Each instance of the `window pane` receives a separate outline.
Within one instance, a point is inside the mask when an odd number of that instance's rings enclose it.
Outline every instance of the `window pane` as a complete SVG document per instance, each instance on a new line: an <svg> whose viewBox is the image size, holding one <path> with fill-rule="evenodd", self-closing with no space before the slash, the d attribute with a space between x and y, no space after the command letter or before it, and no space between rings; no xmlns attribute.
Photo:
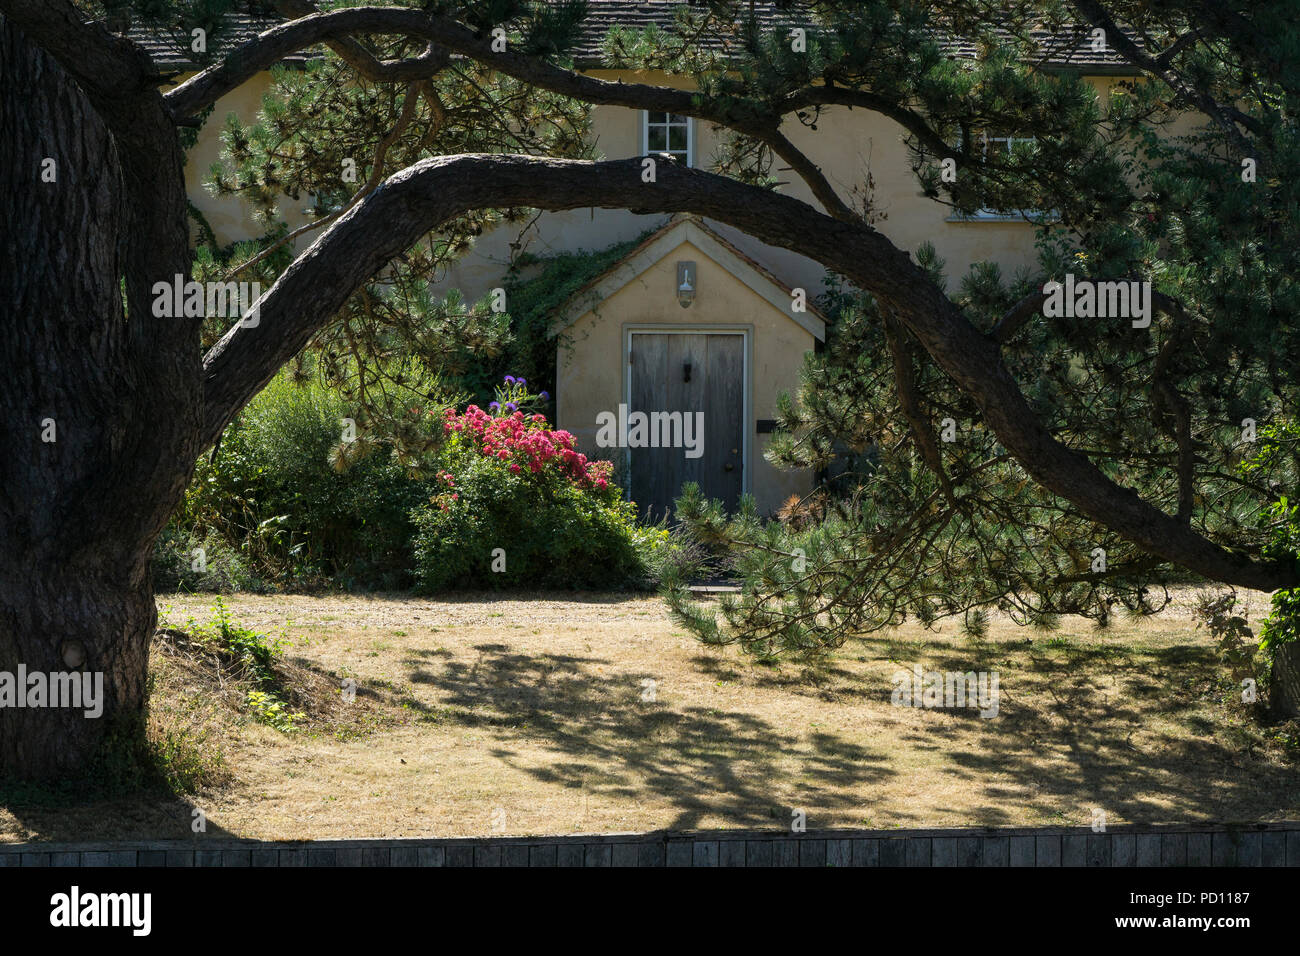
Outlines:
<svg viewBox="0 0 1300 956"><path fill-rule="evenodd" d="M683 126L671 126L669 129L669 144L668 148L673 151L680 151L685 152L687 149L687 129Z"/></svg>
<svg viewBox="0 0 1300 956"><path fill-rule="evenodd" d="M665 122L665 113L662 111L648 111L648 121L652 124L659 123L661 124Z"/></svg>
<svg viewBox="0 0 1300 956"><path fill-rule="evenodd" d="M666 127L662 126L649 126L647 133L647 148L649 152L661 152L667 150L667 144Z"/></svg>

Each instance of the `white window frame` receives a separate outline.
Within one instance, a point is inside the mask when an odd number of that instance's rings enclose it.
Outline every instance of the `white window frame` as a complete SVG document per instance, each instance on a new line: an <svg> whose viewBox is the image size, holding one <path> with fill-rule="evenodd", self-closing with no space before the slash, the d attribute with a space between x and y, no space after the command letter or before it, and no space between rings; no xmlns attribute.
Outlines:
<svg viewBox="0 0 1300 956"><path fill-rule="evenodd" d="M990 143L1004 143L1006 153L1011 154L1015 144L1020 142L1031 143L1036 143L1036 136L1026 136L1020 137L1011 135L1001 136L989 136L986 131L981 131L982 155L987 157Z"/></svg>
<svg viewBox="0 0 1300 956"><path fill-rule="evenodd" d="M1032 210L996 210L988 208L981 208L970 214L964 214L954 211L948 218L948 222L1034 222L1047 218L1052 218L1055 214ZM1004 148L1007 153L1011 152L1016 143L1025 142L1031 143L1036 142L1036 137L1032 136L997 135L989 136L987 130L981 130L979 135L982 149L982 156L987 157L990 144L1004 144L994 148Z"/></svg>
<svg viewBox="0 0 1300 956"><path fill-rule="evenodd" d="M675 122L674 118L685 121L687 134L686 163L688 167L695 168L695 121L693 117L683 116L662 111L654 112L665 112L666 122L653 124L657 126L680 126L681 122ZM650 110L642 110L640 119L641 155L651 155L649 146ZM659 154L665 151L657 151L655 155Z"/></svg>

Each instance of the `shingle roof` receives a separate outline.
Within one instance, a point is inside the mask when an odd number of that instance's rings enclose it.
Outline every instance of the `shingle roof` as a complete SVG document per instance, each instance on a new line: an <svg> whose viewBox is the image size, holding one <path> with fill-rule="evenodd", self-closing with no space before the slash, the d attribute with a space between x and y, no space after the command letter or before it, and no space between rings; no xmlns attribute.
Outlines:
<svg viewBox="0 0 1300 956"><path fill-rule="evenodd" d="M159 70L165 72L194 70L196 65L190 46L190 37L135 23L127 32L126 36L147 52ZM222 36L209 45L209 52L217 54L226 49L233 49L283 21L278 18L259 17L246 14L228 14L224 19ZM286 62L305 62L313 55L305 51L300 54L286 58Z"/></svg>
<svg viewBox="0 0 1300 956"><path fill-rule="evenodd" d="M576 64L584 69L602 66L601 46L610 30L616 26L638 31L654 26L671 33L675 24L675 11L686 5L684 0L588 0L588 12L573 53ZM1089 31L1080 29L1078 35L1060 36L1045 30L1033 31L1030 36L1039 46L1042 63L1052 67L1066 67L1096 72L1113 72L1131 70L1124 59L1112 50L1099 53L1092 50ZM146 50L160 70L170 71L196 68L187 37L173 35L136 24L126 34ZM281 20L245 14L232 14L227 17L225 36L211 47L214 52L243 43ZM795 10L779 10L774 0L756 0L753 7L756 18L765 29L782 30L799 25L809 25L808 17ZM954 58L974 58L977 54L975 43L955 38L940 41L946 52ZM717 34L701 37L699 43L722 52L726 38ZM305 53L288 59L299 62L311 57Z"/></svg>
<svg viewBox="0 0 1300 956"><path fill-rule="evenodd" d="M609 31L616 26L639 31L653 26L671 32L675 22L675 11L687 5L683 0L588 0L588 15L574 53L577 64L584 66L599 66L601 59L601 45ZM1081 29L1078 36L1057 36L1046 30L1031 31L1030 36L1041 49L1044 63L1059 67L1096 68L1112 70L1126 66L1126 61L1113 51L1098 53L1091 50L1091 38L1087 29ZM763 30L786 30L795 26L812 27L812 20L796 6L792 9L782 10L771 0L756 0L752 6L755 19ZM977 54L976 44L962 39L942 39L941 46L953 58L974 58ZM717 35L699 37L701 46L721 50L725 39Z"/></svg>
<svg viewBox="0 0 1300 956"><path fill-rule="evenodd" d="M601 61L601 46L608 32L616 26L639 32L651 27L657 27L671 33L675 23L675 11L688 5L681 0L588 0L588 13L573 53L577 64L599 65ZM807 25L807 17L790 10L780 11L771 0L759 0L754 6L755 17L763 28L768 30L785 29L797 25ZM704 35L699 38L700 46L717 50L723 46L723 38L716 35Z"/></svg>

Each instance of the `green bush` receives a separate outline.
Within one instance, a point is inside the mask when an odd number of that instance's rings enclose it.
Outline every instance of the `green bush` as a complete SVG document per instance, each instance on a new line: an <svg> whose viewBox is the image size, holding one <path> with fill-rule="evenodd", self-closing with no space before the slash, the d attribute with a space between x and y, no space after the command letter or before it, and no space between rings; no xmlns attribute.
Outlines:
<svg viewBox="0 0 1300 956"><path fill-rule="evenodd" d="M667 535L662 529L640 529L636 523L634 505L621 499L619 489L608 480L610 469L608 462L590 462L575 450L570 433L552 430L541 415L527 416L507 408L492 416L472 405L463 416L452 414L447 419L448 438L441 452L440 491L413 512L416 589L426 593L456 588L614 588L646 586L651 556Z"/></svg>
<svg viewBox="0 0 1300 956"><path fill-rule="evenodd" d="M440 438L409 467L399 463L389 448L360 434L356 445L339 445L345 406L337 394L315 383L296 384L283 374L253 401L227 431L215 455L201 459L184 502L161 537L154 558L155 579L160 589L224 591L331 583L349 588L416 589L426 593L457 588L614 588L648 586L666 546L667 530L637 526L634 507L622 499L608 462L589 462L573 448L572 435L551 429L540 414L526 417L516 408L541 404L546 395L532 395L523 380L508 380L492 415L473 407L461 417L450 410L442 421L417 408L399 424L413 434ZM494 549L504 549L505 572L492 571ZM202 547L206 566L196 566L195 553Z"/></svg>
<svg viewBox="0 0 1300 956"><path fill-rule="evenodd" d="M348 587L396 589L410 586L412 509L429 495L429 483L412 477L384 448L371 448L369 454L353 455L346 468L336 467L346 409L340 396L316 383L296 384L283 374L257 396L227 431L214 457L201 459L183 505L163 538L155 564L164 580L176 580L181 588L224 590L258 580L303 584L333 582ZM216 554L218 572L205 578L189 572L194 542L207 543L209 569ZM185 551L176 555L178 541Z"/></svg>
<svg viewBox="0 0 1300 956"><path fill-rule="evenodd" d="M201 592L230 593L236 591L267 591L267 583L250 569L242 553L228 542L214 534L200 537L173 524L167 526L156 545L153 557L153 573L155 589L165 592Z"/></svg>
<svg viewBox="0 0 1300 956"><path fill-rule="evenodd" d="M1294 488L1300 475L1300 421L1283 417L1260 428L1257 445L1238 467L1242 475L1259 483L1270 481L1283 488ZM1283 495L1259 515L1258 523L1266 538L1263 556L1274 561L1295 562L1300 568L1300 504ZM1272 595L1271 614L1262 622L1260 647L1267 651L1300 639L1300 588L1278 590Z"/></svg>
<svg viewBox="0 0 1300 956"><path fill-rule="evenodd" d="M1268 650L1300 640L1300 588L1278 590L1272 595L1270 615L1262 622L1260 647ZM1300 561L1300 505L1291 504L1285 496L1266 513L1273 521L1274 542L1267 553L1269 557L1279 560Z"/></svg>

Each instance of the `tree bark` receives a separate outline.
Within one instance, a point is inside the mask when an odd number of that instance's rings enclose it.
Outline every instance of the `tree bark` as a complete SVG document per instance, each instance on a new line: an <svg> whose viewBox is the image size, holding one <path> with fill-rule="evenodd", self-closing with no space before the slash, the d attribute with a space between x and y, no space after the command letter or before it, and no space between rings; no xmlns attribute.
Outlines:
<svg viewBox="0 0 1300 956"><path fill-rule="evenodd" d="M0 308L5 311L0 347L0 444L6 451L0 458L0 673L102 673L103 712L85 717L86 708L0 706L0 775L7 778L52 778L88 767L120 719L139 728L146 704L146 662L156 618L148 566L154 540L182 494L197 455L198 332L152 316L147 295L152 271L183 267L186 248L179 153L174 134L143 156L127 156L85 93L50 56L33 44L8 20L0 18L0 228ZM142 209L138 205L146 181L155 198ZM173 203L171 214L158 209L160 199Z"/></svg>
<svg viewBox="0 0 1300 956"><path fill-rule="evenodd" d="M1293 641L1275 646L1272 652L1272 666L1269 701L1271 710L1275 716L1286 719L1300 717L1300 642Z"/></svg>
<svg viewBox="0 0 1300 956"><path fill-rule="evenodd" d="M0 565L0 671L28 675L75 675L90 695L43 706L7 706L0 709L0 780L48 780L77 777L94 767L112 736L117 745L129 747L143 730L147 709L147 670L149 646L156 626L155 602L148 574L149 547L142 555L125 557L120 565L109 555L86 565L38 556L36 567L7 551Z"/></svg>

